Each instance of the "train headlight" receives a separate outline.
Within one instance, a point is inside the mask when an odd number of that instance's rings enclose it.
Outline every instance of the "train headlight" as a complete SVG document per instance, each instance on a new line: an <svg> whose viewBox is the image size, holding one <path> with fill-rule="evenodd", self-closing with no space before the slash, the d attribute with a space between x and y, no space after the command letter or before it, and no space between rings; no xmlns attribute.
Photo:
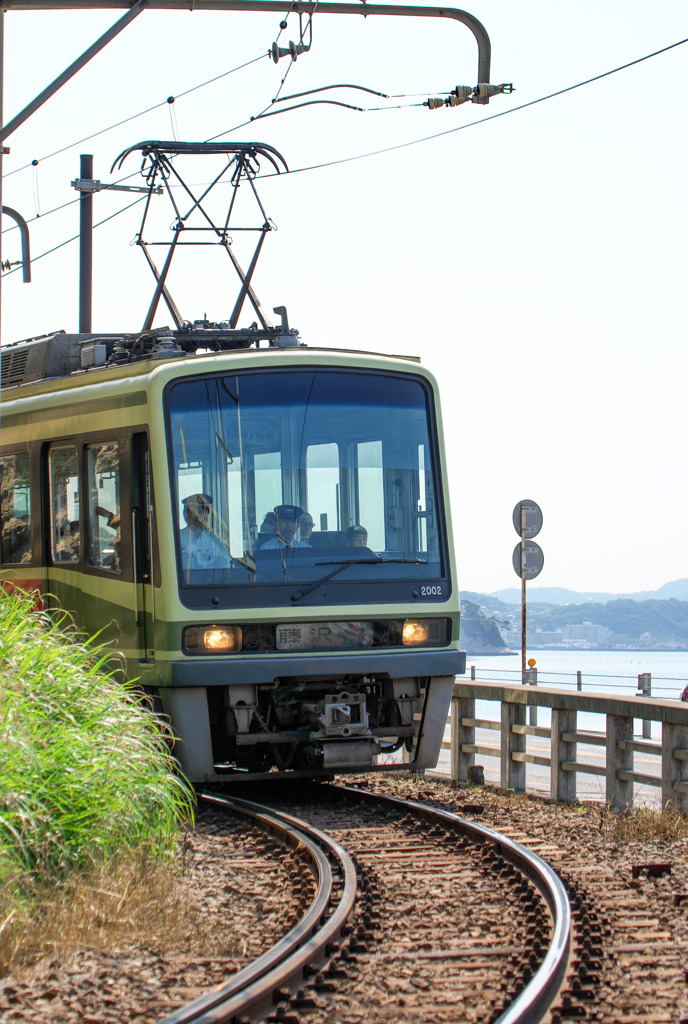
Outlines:
<svg viewBox="0 0 688 1024"><path fill-rule="evenodd" d="M447 643L448 635L449 619L407 619L403 621L402 632L402 646L416 646L443 645Z"/></svg>
<svg viewBox="0 0 688 1024"><path fill-rule="evenodd" d="M242 627L230 625L187 626L183 633L183 649L185 654L198 655L226 654L241 650L242 644Z"/></svg>

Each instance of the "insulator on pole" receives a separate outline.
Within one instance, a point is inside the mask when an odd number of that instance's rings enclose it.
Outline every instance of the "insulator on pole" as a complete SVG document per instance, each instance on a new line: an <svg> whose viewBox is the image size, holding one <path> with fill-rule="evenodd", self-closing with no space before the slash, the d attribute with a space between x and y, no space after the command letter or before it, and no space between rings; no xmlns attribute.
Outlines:
<svg viewBox="0 0 688 1024"><path fill-rule="evenodd" d="M473 87L463 86L457 86L451 93L449 99L449 105L452 106L458 105L468 101L472 98L474 91Z"/></svg>

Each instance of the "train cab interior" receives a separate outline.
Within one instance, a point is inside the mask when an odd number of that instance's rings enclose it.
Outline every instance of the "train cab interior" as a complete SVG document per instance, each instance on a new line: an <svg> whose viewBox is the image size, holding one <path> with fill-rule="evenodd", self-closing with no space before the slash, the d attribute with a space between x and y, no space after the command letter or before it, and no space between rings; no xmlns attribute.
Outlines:
<svg viewBox="0 0 688 1024"><path fill-rule="evenodd" d="M332 587L354 581L434 580L446 578L446 543L432 394L422 378L383 373L324 370L273 371L184 379L168 388L167 407L171 481L178 537L189 539L189 510L197 495L208 507L203 523L193 522L229 554L203 567L186 554L183 538L178 551L181 587L227 584L267 585L314 581L331 575Z"/></svg>

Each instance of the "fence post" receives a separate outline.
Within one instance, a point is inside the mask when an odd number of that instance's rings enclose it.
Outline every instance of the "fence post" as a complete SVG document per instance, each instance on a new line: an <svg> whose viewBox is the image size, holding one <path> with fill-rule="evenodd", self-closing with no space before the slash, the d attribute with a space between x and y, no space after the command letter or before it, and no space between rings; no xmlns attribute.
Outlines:
<svg viewBox="0 0 688 1024"><path fill-rule="evenodd" d="M528 685L537 686L537 667L533 667L526 670L525 675L525 683ZM529 706L529 722L530 726L537 726L537 706Z"/></svg>
<svg viewBox="0 0 688 1024"><path fill-rule="evenodd" d="M461 723L463 718L474 719L475 715L475 700L468 698L452 698L451 713L451 778L457 782L466 782L468 778L468 768L475 764L475 754L463 752L464 745L475 745L475 728L470 726L464 727Z"/></svg>
<svg viewBox="0 0 688 1024"><path fill-rule="evenodd" d="M606 801L616 810L622 810L633 805L633 781L618 779L618 771L633 771L634 754L632 749L620 749L618 743L622 740L633 741L633 718L624 716L607 715L606 776Z"/></svg>
<svg viewBox="0 0 688 1024"><path fill-rule="evenodd" d="M688 813L688 794L683 792L677 792L673 789L676 782L688 782L688 761L676 757L675 752L681 751L688 752L688 726L663 723L662 730L662 807L666 808L668 803L682 814Z"/></svg>
<svg viewBox="0 0 688 1024"><path fill-rule="evenodd" d="M577 674L577 689L578 691L582 691L582 671L578 669Z"/></svg>
<svg viewBox="0 0 688 1024"><path fill-rule="evenodd" d="M638 675L638 696L651 697L651 673L642 673ZM651 721L647 720L642 720L642 735L643 739L651 739Z"/></svg>
<svg viewBox="0 0 688 1024"><path fill-rule="evenodd" d="M476 669L475 665L471 665L471 681L475 681L476 677Z"/></svg>
<svg viewBox="0 0 688 1024"><path fill-rule="evenodd" d="M562 766L564 762L575 763L577 756L577 745L575 741L567 741L562 738L564 733L576 733L577 725L577 712L573 710L568 710L553 708L551 719L551 799L556 802L573 803L576 798L576 772L564 770Z"/></svg>
<svg viewBox="0 0 688 1024"><path fill-rule="evenodd" d="M526 748L526 735L517 734L513 733L513 726L517 724L525 725L526 717L526 708L524 704L503 702L501 706L501 787L519 792L525 792L526 772L526 766L525 762L514 761L512 756L514 752L524 752Z"/></svg>

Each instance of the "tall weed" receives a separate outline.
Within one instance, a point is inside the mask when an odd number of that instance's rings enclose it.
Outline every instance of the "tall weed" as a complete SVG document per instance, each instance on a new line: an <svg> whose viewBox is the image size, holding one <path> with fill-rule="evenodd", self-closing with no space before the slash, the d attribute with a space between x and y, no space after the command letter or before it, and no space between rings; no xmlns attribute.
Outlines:
<svg viewBox="0 0 688 1024"><path fill-rule="evenodd" d="M69 872L87 870L128 852L157 858L172 854L181 822L193 817L191 790L177 772L162 730L133 686L120 680L110 652L78 635L62 614L57 621L33 608L30 598L17 591L0 597L0 902L7 913L12 897L65 878Z"/></svg>

